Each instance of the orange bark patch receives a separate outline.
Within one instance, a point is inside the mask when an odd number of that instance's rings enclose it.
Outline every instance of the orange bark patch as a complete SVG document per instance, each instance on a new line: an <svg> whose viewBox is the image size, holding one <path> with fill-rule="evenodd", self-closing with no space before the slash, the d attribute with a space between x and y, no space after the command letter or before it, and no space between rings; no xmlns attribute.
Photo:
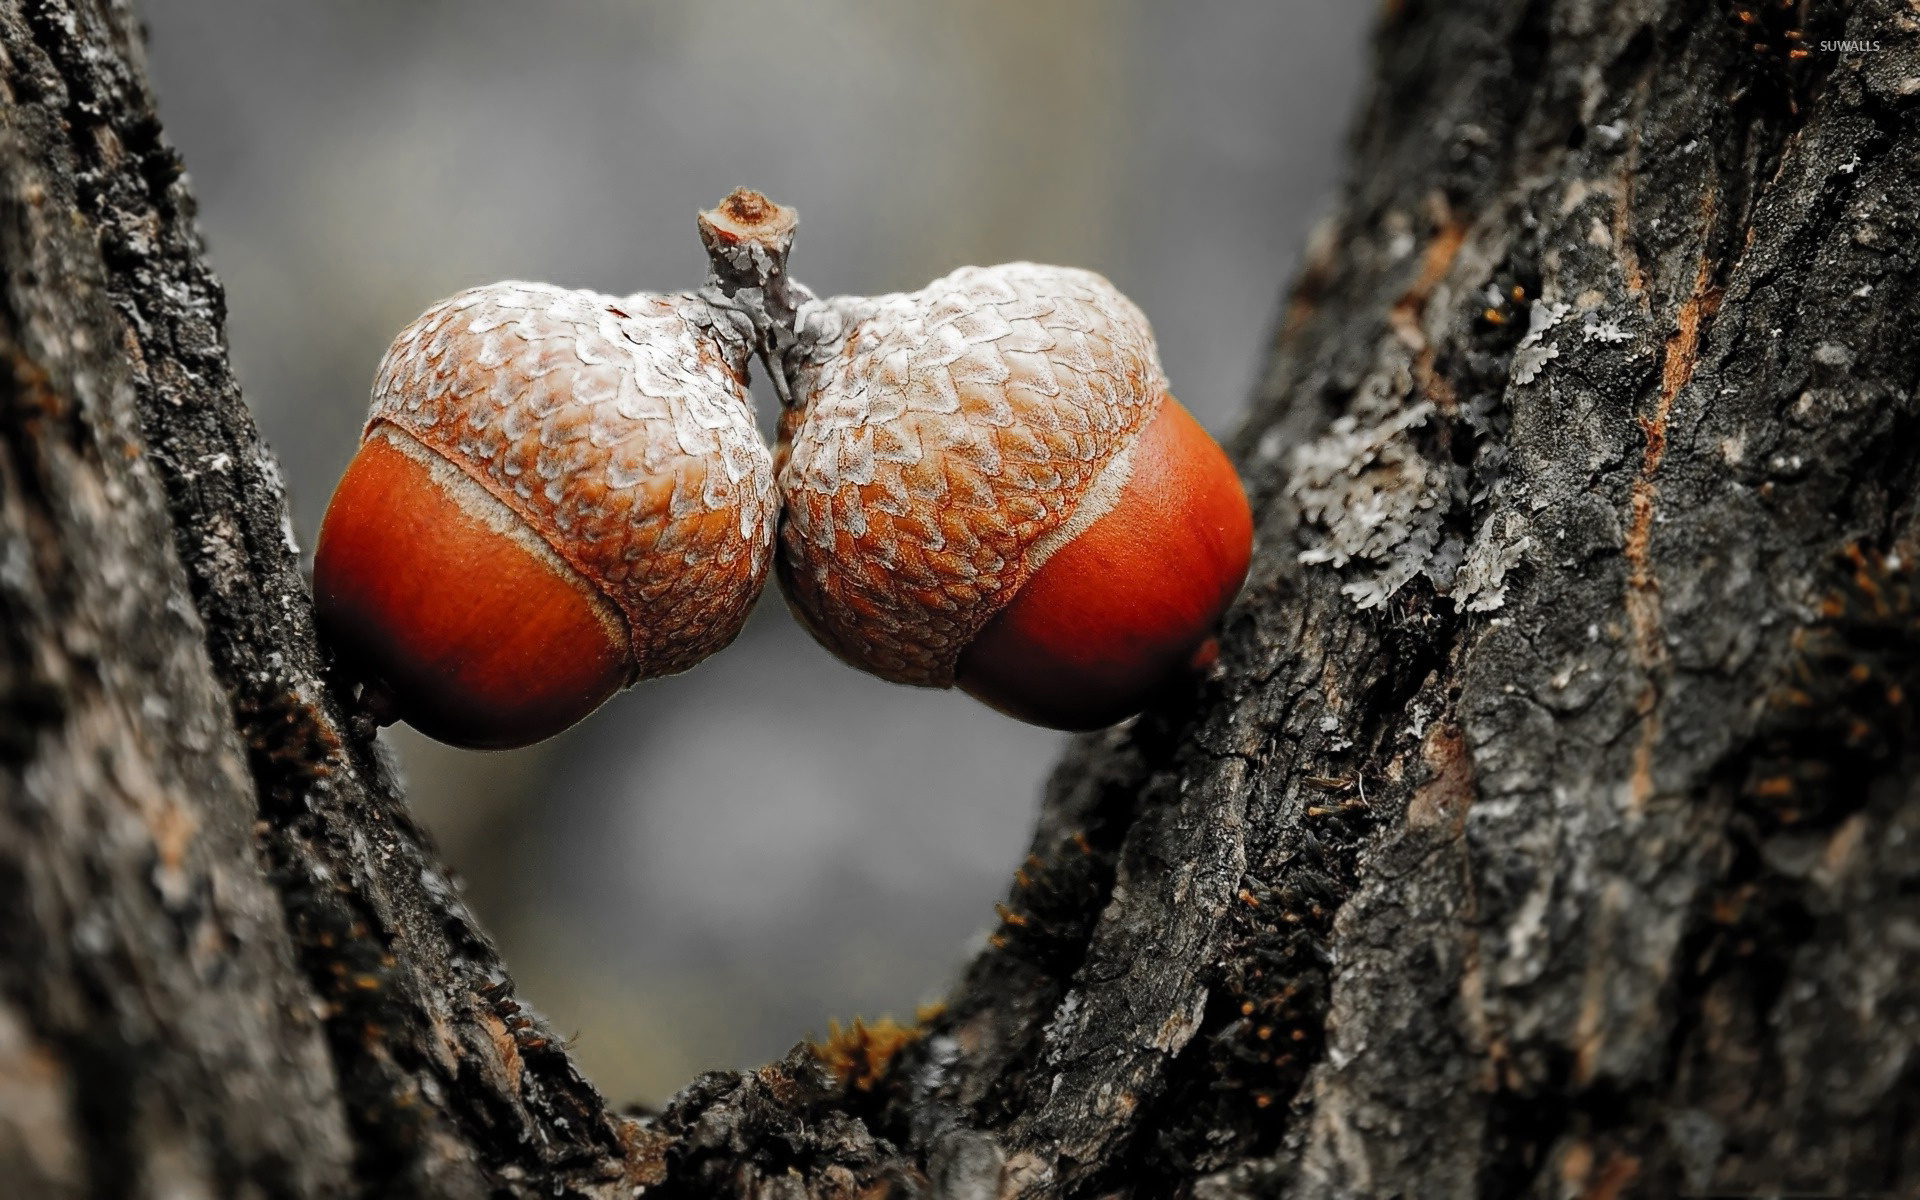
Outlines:
<svg viewBox="0 0 1920 1200"><path fill-rule="evenodd" d="M625 1182L643 1188L664 1183L668 1172L666 1154L676 1141L671 1135L630 1118L617 1118L615 1132L622 1149L625 1166Z"/></svg>
<svg viewBox="0 0 1920 1200"><path fill-rule="evenodd" d="M1640 1169L1640 1160L1630 1155L1615 1152L1607 1161L1594 1178L1584 1195L1582 1200L1615 1200L1638 1174Z"/></svg>
<svg viewBox="0 0 1920 1200"><path fill-rule="evenodd" d="M1432 773L1427 781L1415 791L1407 810L1407 826L1412 829L1449 828L1454 836L1459 835L1476 794L1473 766L1461 731L1455 725L1435 724L1424 739L1422 754Z"/></svg>
<svg viewBox="0 0 1920 1200"><path fill-rule="evenodd" d="M1419 319L1427 301L1451 268L1465 240L1466 227L1448 213L1438 227L1423 256L1421 270L1415 281L1396 303L1389 318L1397 332L1410 324L1416 337L1424 338L1419 332Z"/></svg>
<svg viewBox="0 0 1920 1200"><path fill-rule="evenodd" d="M1667 341L1662 367L1660 391L1653 412L1639 421L1645 437L1642 470L1630 497L1630 520L1624 552L1630 570L1625 605L1632 633L1632 653L1650 678L1637 706L1643 723L1635 754L1630 784L1632 812L1642 811L1653 793L1652 758L1660 730L1656 713L1660 691L1657 676L1667 664L1657 582L1651 567L1649 548L1658 490L1654 479L1666 455L1669 422L1674 403L1696 369L1702 326L1718 309L1722 293L1712 285L1713 260L1703 252L1691 293L1676 315L1675 329ZM1715 212L1715 197L1710 191L1702 201L1702 233L1711 228Z"/></svg>
<svg viewBox="0 0 1920 1200"><path fill-rule="evenodd" d="M1632 188L1634 164L1637 154L1629 154L1622 159L1627 165L1623 170L1618 193L1619 201L1614 211L1611 234L1626 288L1635 295L1644 298L1647 290L1647 281L1634 243L1629 219L1633 194Z"/></svg>
<svg viewBox="0 0 1920 1200"><path fill-rule="evenodd" d="M848 1027L842 1028L837 1021L829 1021L829 1036L823 1043L810 1043L811 1050L842 1084L863 1092L870 1091L884 1076L891 1060L903 1049L922 1038L922 1030L902 1025L890 1018L884 1017L869 1025L856 1016Z"/></svg>
<svg viewBox="0 0 1920 1200"><path fill-rule="evenodd" d="M1390 324L1402 341L1416 352L1410 371L1421 394L1444 413L1451 413L1457 406L1456 394L1449 383L1435 370L1437 352L1420 326L1423 312L1434 291L1452 268L1466 238L1466 227L1449 213L1444 216L1423 256L1420 273L1390 311Z"/></svg>
<svg viewBox="0 0 1920 1200"><path fill-rule="evenodd" d="M505 1022L488 1007L476 1006L476 1017L485 1030L497 1056L511 1093L518 1096L523 1068L523 1064L515 1041Z"/></svg>
<svg viewBox="0 0 1920 1200"><path fill-rule="evenodd" d="M1644 71L1635 85L1631 113L1627 121L1626 138L1620 158L1621 166L1611 227L1612 240L1625 286L1645 312L1649 308L1646 276L1633 239L1630 219L1634 195L1634 183L1640 168L1640 129L1650 89L1650 74Z"/></svg>

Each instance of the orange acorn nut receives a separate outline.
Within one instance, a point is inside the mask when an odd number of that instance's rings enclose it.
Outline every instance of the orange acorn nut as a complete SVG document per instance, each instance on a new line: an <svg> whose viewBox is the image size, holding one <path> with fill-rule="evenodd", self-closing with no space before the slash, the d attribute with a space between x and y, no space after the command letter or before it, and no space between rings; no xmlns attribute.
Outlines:
<svg viewBox="0 0 1920 1200"><path fill-rule="evenodd" d="M1168 392L1145 316L1103 278L1082 270L1016 263L957 271L915 294L818 302L799 316L805 354L795 355L796 403L783 417L777 464L784 507L778 568L789 602L817 639L850 663L895 682L962 689L1002 712L1062 730L1099 728L1137 713L1170 681L1205 661L1217 621L1245 581L1253 523L1239 478L1217 443Z"/></svg>
<svg viewBox="0 0 1920 1200"><path fill-rule="evenodd" d="M777 509L770 457L754 426L745 385L747 345L718 328L706 303L695 296L606 296L522 282L465 291L431 308L397 337L379 371L363 442L329 504L316 550L314 583L318 620L344 666L395 714L434 738L468 747L501 748L530 744L563 730L636 680L686 669L734 639L765 579Z"/></svg>

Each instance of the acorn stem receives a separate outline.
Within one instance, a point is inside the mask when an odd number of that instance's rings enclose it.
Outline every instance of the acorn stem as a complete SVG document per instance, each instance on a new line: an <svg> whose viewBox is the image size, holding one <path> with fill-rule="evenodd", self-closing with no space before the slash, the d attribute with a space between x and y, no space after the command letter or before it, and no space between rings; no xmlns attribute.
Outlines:
<svg viewBox="0 0 1920 1200"><path fill-rule="evenodd" d="M700 234L710 260L709 282L703 292L712 304L744 314L755 330L755 351L759 356L784 407L795 403L785 361L796 340L796 318L800 306L814 299L813 293L788 275L787 262L798 220L796 211L750 189L738 188L712 209L698 214Z"/></svg>

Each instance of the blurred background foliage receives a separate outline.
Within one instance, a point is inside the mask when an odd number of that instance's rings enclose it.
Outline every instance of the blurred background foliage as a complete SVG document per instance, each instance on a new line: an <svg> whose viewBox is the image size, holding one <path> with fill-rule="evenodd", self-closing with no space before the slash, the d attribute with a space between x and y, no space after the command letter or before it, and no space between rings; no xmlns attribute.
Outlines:
<svg viewBox="0 0 1920 1200"><path fill-rule="evenodd" d="M197 188L212 261L228 288L232 350L249 404L283 463L304 547L356 442L373 370L393 333L436 298L475 283L523 277L619 293L697 287L704 271L692 214L744 183L801 212L794 273L821 293L910 290L959 265L1027 258L1099 269L1149 313L1176 393L1213 430L1228 432L1251 390L1283 282L1334 181L1372 7L1349 0L969 0L953 3L597 0L145 0L160 108ZM766 1062L834 1016L900 1014L940 994L994 917L1061 738L1005 720L957 694L898 689L843 668L797 629L772 587L736 645L690 674L638 686L566 736L516 754L468 754L389 730L416 805L530 998L572 1036L584 1066L615 1100L660 1101L701 1070Z"/></svg>

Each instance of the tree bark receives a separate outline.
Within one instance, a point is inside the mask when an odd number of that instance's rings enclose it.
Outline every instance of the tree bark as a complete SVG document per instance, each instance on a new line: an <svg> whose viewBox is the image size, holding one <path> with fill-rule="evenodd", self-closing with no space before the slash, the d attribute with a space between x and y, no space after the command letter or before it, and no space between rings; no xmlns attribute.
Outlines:
<svg viewBox="0 0 1920 1200"><path fill-rule="evenodd" d="M0 398L0 1176L24 1194L994 1196L1606 1196L1828 1188L1920 1195L1920 755L1912 713L1920 679L1916 222L1920 207L1920 15L1897 0L1733 6L1682 0L1389 2L1343 198L1313 239L1236 451L1259 520L1254 570L1210 674L1128 725L1080 740L1056 774L997 932L939 1014L908 1035L863 1030L751 1073L703 1075L659 1114L611 1109L530 1011L413 824L361 716L329 683L272 464L225 361L222 294L200 257L189 192L155 120L131 10L114 0L0 0Z"/></svg>

